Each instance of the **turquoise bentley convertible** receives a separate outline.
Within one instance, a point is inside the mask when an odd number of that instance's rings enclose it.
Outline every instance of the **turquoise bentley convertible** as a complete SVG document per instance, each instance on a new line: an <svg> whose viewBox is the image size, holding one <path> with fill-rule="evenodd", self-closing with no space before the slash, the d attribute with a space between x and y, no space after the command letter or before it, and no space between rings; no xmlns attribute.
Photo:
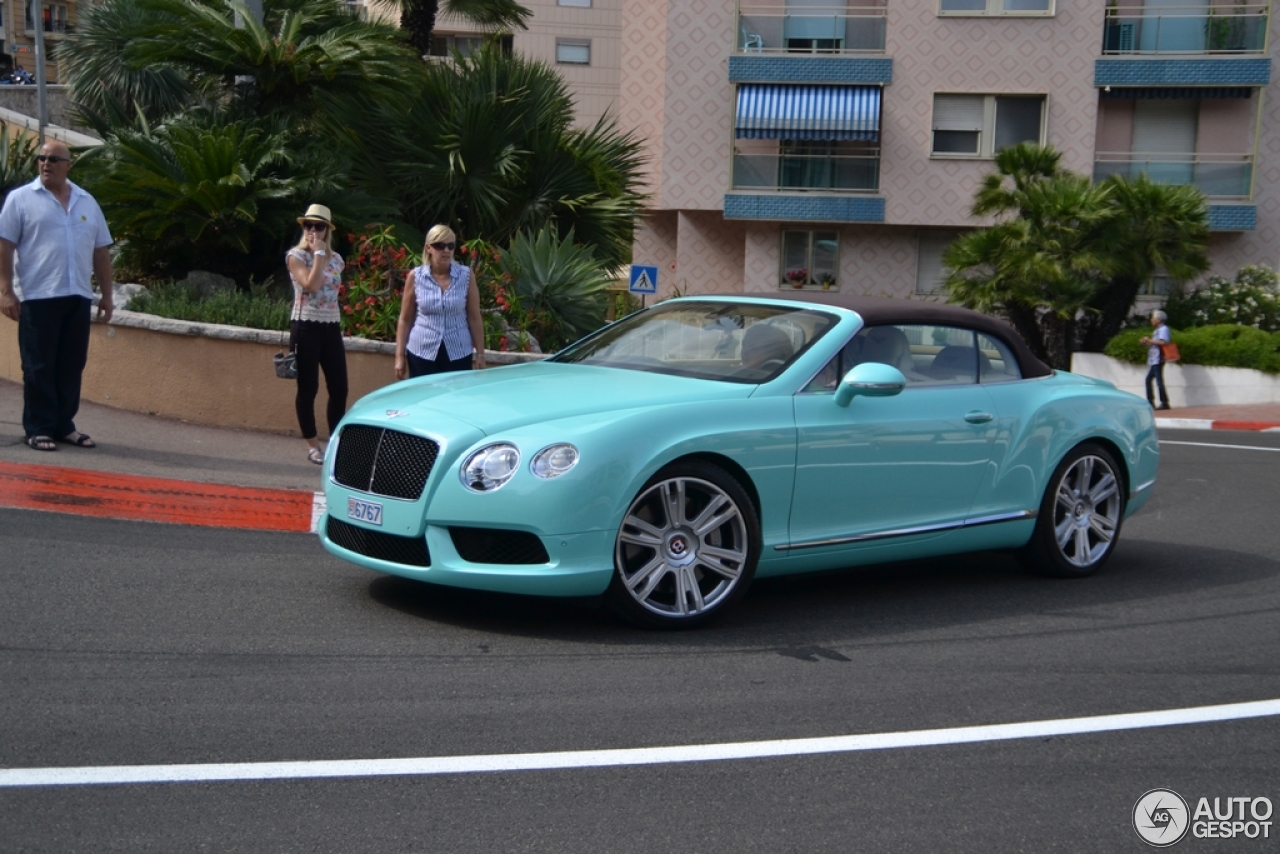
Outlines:
<svg viewBox="0 0 1280 854"><path fill-rule="evenodd" d="M956 307L923 302L823 295L807 300L723 296L671 299L604 328L544 361L402 381L367 396L352 407L327 451L320 537L328 552L372 570L443 585L548 596L601 596L620 616L642 625L677 628L701 625L725 612L755 578L982 550L1013 550L1034 570L1068 578L1093 574L1114 552L1124 519L1150 499L1160 452L1148 403L1102 382L1050 369L1001 321Z"/></svg>

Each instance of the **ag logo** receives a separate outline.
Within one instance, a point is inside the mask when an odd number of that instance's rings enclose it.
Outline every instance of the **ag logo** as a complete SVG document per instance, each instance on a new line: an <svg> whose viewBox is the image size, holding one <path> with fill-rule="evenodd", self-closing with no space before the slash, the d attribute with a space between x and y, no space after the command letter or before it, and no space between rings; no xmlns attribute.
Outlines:
<svg viewBox="0 0 1280 854"><path fill-rule="evenodd" d="M1186 801L1173 790L1158 788L1146 792L1136 803L1133 810L1132 821L1135 831L1144 842L1155 847L1169 847L1180 841L1188 831L1190 817Z"/></svg>

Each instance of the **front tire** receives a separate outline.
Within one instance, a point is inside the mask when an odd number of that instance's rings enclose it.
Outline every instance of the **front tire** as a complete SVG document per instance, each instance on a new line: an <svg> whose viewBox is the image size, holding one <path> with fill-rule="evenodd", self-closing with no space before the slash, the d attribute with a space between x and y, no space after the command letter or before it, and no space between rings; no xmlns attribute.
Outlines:
<svg viewBox="0 0 1280 854"><path fill-rule="evenodd" d="M1079 578L1091 575L1109 559L1118 541L1126 503L1126 488L1121 468L1109 451L1095 444L1083 444L1072 450L1055 470L1042 501L1034 533L1022 555L1024 562L1034 571L1054 577Z"/></svg>
<svg viewBox="0 0 1280 854"><path fill-rule="evenodd" d="M614 612L631 623L652 628L697 628L718 617L743 595L755 572L760 549L760 531L755 507L741 485L723 470L704 461L692 460L670 465L651 478L628 507L615 541L614 575L605 599Z"/></svg>

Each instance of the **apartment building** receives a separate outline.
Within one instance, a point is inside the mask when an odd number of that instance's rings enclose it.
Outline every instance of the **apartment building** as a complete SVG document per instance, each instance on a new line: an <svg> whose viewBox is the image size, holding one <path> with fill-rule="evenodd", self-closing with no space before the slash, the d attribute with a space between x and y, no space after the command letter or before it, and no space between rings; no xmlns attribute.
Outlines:
<svg viewBox="0 0 1280 854"><path fill-rule="evenodd" d="M660 291L769 293L792 288L787 271L807 270L801 287L904 297L936 293L942 270L939 256L950 238L978 224L967 212L998 147L1028 139L1062 151L1064 168L1094 177L1145 172L1161 181L1195 184L1210 200L1212 274L1232 276L1242 264L1280 265L1280 85L1272 71L1278 38L1271 3L1199 0L601 0L533 0L531 29L514 35L514 49L555 62L580 97L583 124L608 109L647 142L652 209L636 239L634 261L660 266Z"/></svg>
<svg viewBox="0 0 1280 854"><path fill-rule="evenodd" d="M74 0L38 3L33 0L0 0L0 73L7 72L20 66L32 74L36 74L36 22L40 21L46 56L46 78L49 83L58 83L58 70L52 59L54 49L66 36L75 19L78 3Z"/></svg>

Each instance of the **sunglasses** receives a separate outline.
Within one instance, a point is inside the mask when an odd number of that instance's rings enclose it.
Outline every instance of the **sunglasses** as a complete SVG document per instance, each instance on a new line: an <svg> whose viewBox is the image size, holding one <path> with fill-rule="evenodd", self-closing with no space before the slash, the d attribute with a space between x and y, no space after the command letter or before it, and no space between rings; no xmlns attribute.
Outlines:
<svg viewBox="0 0 1280 854"><path fill-rule="evenodd" d="M56 164L66 162L70 162L70 158L52 155L37 155L36 160L41 163L46 162Z"/></svg>
<svg viewBox="0 0 1280 854"><path fill-rule="evenodd" d="M438 251L442 251L446 250L453 251L456 247L456 242L438 242L429 244L432 248Z"/></svg>
<svg viewBox="0 0 1280 854"><path fill-rule="evenodd" d="M303 227L304 231L326 231L329 227L322 223L308 222L304 222Z"/></svg>

